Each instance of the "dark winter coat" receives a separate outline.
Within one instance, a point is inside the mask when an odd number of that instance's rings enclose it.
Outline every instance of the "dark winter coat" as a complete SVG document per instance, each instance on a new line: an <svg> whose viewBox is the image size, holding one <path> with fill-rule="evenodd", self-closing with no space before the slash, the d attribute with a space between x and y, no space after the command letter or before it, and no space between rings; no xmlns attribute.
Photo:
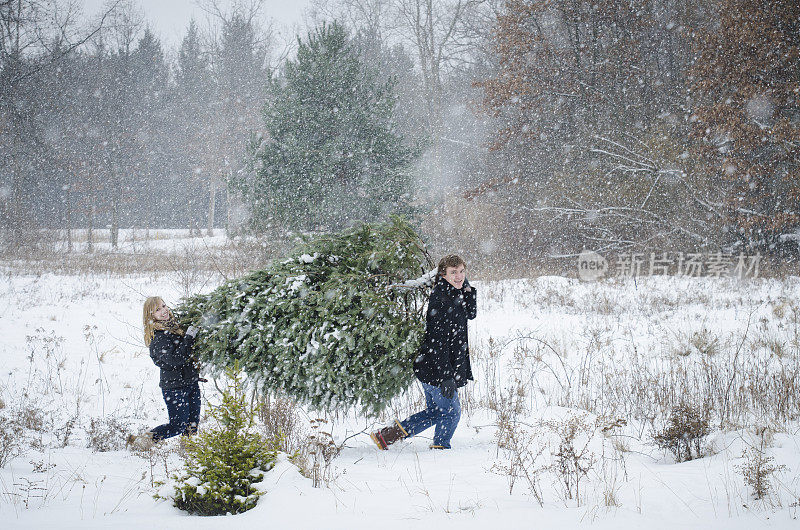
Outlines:
<svg viewBox="0 0 800 530"><path fill-rule="evenodd" d="M172 389L184 387L194 384L199 380L199 374L192 357L192 346L195 338L188 336L182 336L161 330L155 330L154 335L149 347L151 359L160 369L160 381L159 386L164 389Z"/></svg>
<svg viewBox="0 0 800 530"><path fill-rule="evenodd" d="M443 278L438 278L429 300L426 317L426 333L414 364L414 372L418 379L425 383L438 386L446 379L453 378L457 387L465 386L468 380L473 380L469 355L467 321L475 318L477 313L476 298L476 290L465 281L463 289L457 289Z"/></svg>

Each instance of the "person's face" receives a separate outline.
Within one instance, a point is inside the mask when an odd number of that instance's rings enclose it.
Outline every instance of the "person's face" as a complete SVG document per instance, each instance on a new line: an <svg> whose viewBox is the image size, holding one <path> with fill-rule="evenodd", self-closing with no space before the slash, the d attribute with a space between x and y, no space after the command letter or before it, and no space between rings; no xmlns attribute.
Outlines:
<svg viewBox="0 0 800 530"><path fill-rule="evenodd" d="M170 316L169 310L162 300L157 305L152 314L155 320L161 321L168 320Z"/></svg>
<svg viewBox="0 0 800 530"><path fill-rule="evenodd" d="M456 267L447 267L444 275L444 279L453 286L458 289L461 289L463 286L466 274L464 265L460 265Z"/></svg>

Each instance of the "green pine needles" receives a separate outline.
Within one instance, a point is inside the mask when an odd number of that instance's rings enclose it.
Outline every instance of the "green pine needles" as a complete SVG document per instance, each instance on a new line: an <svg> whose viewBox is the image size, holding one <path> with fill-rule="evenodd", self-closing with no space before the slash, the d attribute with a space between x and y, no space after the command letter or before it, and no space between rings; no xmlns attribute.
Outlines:
<svg viewBox="0 0 800 530"><path fill-rule="evenodd" d="M391 399L406 389L413 380L412 362L424 333L422 310L426 294L420 289L399 289L390 286L418 277L432 267L423 243L410 225L404 219L396 217L384 224L365 224L338 234L318 237L303 244L286 260L275 262L266 269L226 283L210 294L191 297L175 310L182 323L201 326L194 349L203 361L220 370L237 365L264 391L278 391L320 410L332 410L357 406L367 413L381 411Z"/></svg>
<svg viewBox="0 0 800 530"><path fill-rule="evenodd" d="M339 22L323 23L298 42L296 57L286 63L279 77L270 84L270 98L264 108L263 133L253 139L250 151L250 171L232 178L231 185L240 192L251 211L250 224L255 231L278 225L289 230L341 230L353 221L376 222L392 214L410 214L413 191L412 167L422 151L417 147L412 147L397 130L395 115L395 81L382 79L378 71L364 61L346 29Z"/></svg>
<svg viewBox="0 0 800 530"><path fill-rule="evenodd" d="M202 430L195 438L186 440L186 459L183 473L174 477L176 484L173 500L176 507L196 515L217 515L241 513L254 507L263 491L258 488L266 472L272 468L277 457L278 441L265 439L253 429L255 412L248 407L241 375L229 369L228 374L230 384L222 393L222 404L209 410L216 425Z"/></svg>

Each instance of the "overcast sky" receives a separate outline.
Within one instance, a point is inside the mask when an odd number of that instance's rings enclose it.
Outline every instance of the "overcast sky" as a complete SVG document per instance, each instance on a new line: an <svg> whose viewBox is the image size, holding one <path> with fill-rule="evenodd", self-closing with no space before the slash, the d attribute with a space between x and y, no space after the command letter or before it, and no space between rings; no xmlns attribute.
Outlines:
<svg viewBox="0 0 800 530"><path fill-rule="evenodd" d="M190 20L193 16L202 28L207 16L196 4L195 0L135 0L144 11L147 21L151 28L161 39L163 47L176 49L186 31ZM295 25L301 25L303 12L310 0L266 0L263 15L265 25L272 18L276 23L276 29L282 36ZM84 0L84 14L88 17L93 17L101 12L103 6L108 0ZM220 5L229 6L233 0L219 0ZM290 38L295 33L291 32Z"/></svg>

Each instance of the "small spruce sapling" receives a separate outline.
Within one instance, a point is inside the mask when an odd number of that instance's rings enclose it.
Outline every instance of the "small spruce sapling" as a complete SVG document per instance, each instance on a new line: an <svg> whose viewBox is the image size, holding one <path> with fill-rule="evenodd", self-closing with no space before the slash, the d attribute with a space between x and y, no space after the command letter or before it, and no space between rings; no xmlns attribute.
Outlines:
<svg viewBox="0 0 800 530"><path fill-rule="evenodd" d="M277 456L278 441L267 440L254 429L255 411L248 407L241 375L233 370L228 370L229 384L223 391L221 405L210 408L210 414L216 425L203 430L194 438L186 441L185 467L182 473L173 477L176 482L173 499L175 506L192 514L205 515L237 514L253 508L263 493L258 487L266 472L272 468Z"/></svg>

